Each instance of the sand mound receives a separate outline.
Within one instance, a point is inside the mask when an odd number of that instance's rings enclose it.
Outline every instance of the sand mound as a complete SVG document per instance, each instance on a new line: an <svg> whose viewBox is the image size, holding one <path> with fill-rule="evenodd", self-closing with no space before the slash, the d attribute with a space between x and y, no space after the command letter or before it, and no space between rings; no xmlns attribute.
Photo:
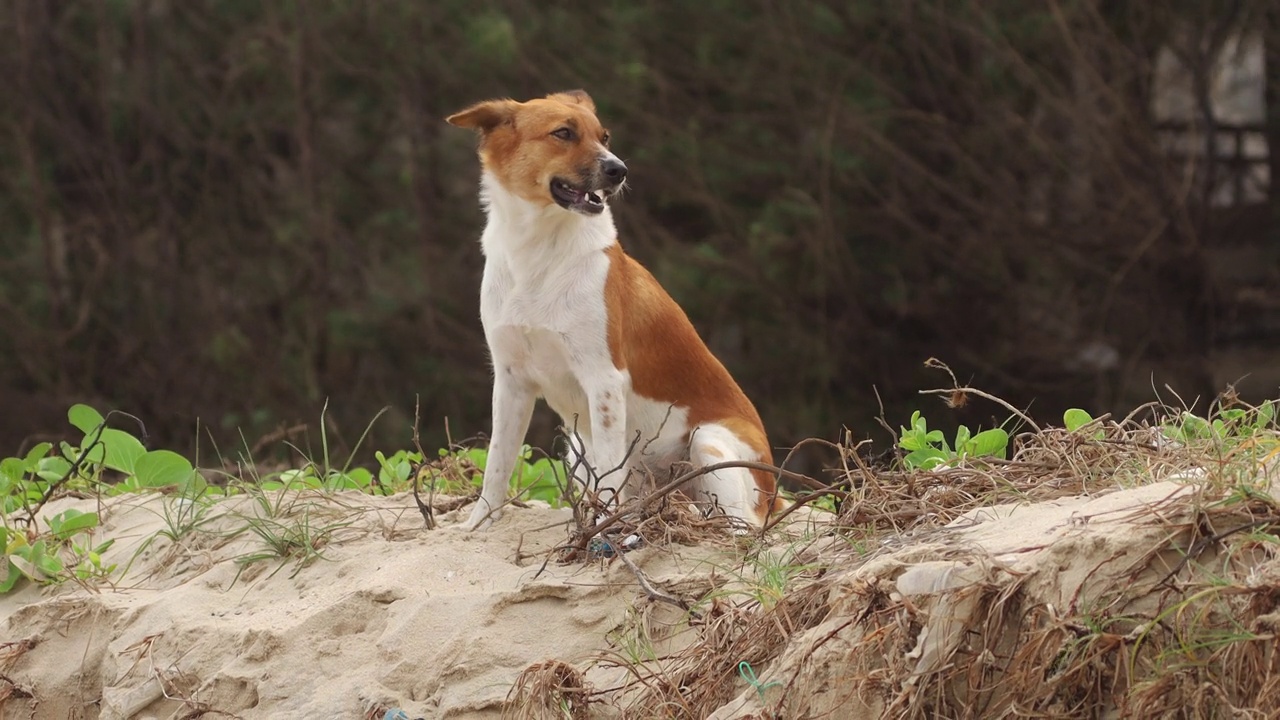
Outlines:
<svg viewBox="0 0 1280 720"><path fill-rule="evenodd" d="M100 507L91 500L61 500L44 509L47 516L70 507L101 512L103 535L119 539L107 558L123 567L151 539L116 589L65 586L42 594L34 585L0 599L0 639L13 643L0 648L0 672L9 684L0 705L3 716L46 718L193 717L206 710L246 718L358 718L382 708L402 707L410 717L496 717L516 677L531 663L551 657L579 661L606 645L606 635L621 623L637 592L635 577L623 564L549 565L539 574L544 554L566 537L567 511L513 508L493 532L472 534L443 529L427 533L410 497L384 498L345 494L295 496L281 503L278 519L311 525L313 536L324 535L323 557L299 569L295 561L240 562L263 552L264 541L253 533L225 536L263 509L245 497L220 502L211 513L217 517L175 542L160 535L176 501L162 495L117 498ZM697 563L666 552L636 555L655 579L681 575Z"/></svg>
<svg viewBox="0 0 1280 720"><path fill-rule="evenodd" d="M634 717L742 718L1271 717L1280 705L1280 663L1275 631L1280 622L1280 514L1275 498L1253 486L1215 487L1185 478L1100 495L988 507L969 512L943 528L869 552L838 536L820 538L790 557L806 575L772 605L711 607L707 618L689 624L691 637L680 651L645 665L623 705Z"/></svg>
<svg viewBox="0 0 1280 720"><path fill-rule="evenodd" d="M512 508L490 533L425 530L411 498L296 492L224 499L196 514L182 500L160 494L51 502L45 517L70 507L101 513L99 535L118 539L106 559L128 569L113 586L69 583L44 591L30 584L0 601L0 717L47 718L380 718L396 707L408 718L576 718L1185 717L1269 716L1280 703L1280 663L1274 630L1280 625L1280 509L1267 478L1185 468L1136 484L1111 471L1072 485L1041 477L1009 494L1021 502L982 505L973 489L993 478L965 471L865 477L837 515L801 509L764 539L725 535L685 547L657 541L623 556L568 564L545 562L570 536L568 511ZM893 509L875 518L912 518L910 529L867 524L872 481ZM1023 469L1052 466L1039 455Z"/></svg>

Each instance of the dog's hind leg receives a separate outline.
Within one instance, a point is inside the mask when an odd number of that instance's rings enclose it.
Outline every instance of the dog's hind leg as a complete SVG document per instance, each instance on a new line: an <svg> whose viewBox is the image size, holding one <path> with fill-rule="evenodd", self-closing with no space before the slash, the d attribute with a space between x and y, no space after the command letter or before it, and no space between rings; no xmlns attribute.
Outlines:
<svg viewBox="0 0 1280 720"><path fill-rule="evenodd" d="M737 467L721 469L706 473L688 482L686 490L699 505L705 508L717 509L752 526L763 525L773 498L763 498L756 477L762 471ZM690 461L695 469L732 461L757 461L761 456L726 427L717 423L705 423L695 428L690 439Z"/></svg>

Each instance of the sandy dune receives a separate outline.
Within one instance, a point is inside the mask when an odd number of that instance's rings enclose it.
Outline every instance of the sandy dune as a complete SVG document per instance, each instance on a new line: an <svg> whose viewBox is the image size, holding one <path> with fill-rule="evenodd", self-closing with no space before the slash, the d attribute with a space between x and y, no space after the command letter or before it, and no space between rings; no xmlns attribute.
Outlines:
<svg viewBox="0 0 1280 720"><path fill-rule="evenodd" d="M1257 512L1268 504L1218 505L1189 478L1078 497L983 508L919 535L880 537L870 546L819 533L802 519L774 538L772 549L809 568L784 598L750 600L752 564L741 563L743 542L642 548L629 554L654 584L699 605L695 616L646 598L633 572L619 561L539 567L549 551L566 538L567 511L513 508L491 532L426 531L410 497L377 498L354 494L289 496L274 515L324 537L323 556L302 568L294 561L237 562L261 551L262 540L252 533L230 534L265 508L243 496L215 504L205 525L175 541L159 535L179 502L163 495L57 501L45 514L71 507L102 512L101 536L118 538L109 560L130 568L116 587L64 585L44 591L29 584L0 601L0 666L10 697L0 703L0 718L162 718L205 717L276 718L382 718L391 707L411 718L498 718L521 671L551 657L576 668L585 689L569 717L653 717L654 708L685 705L685 717L869 718L907 716L911 707L1009 707L1011 694L1042 712L1069 713L1045 668L1060 668L1083 616L1119 613L1102 634L1122 652L1149 651L1161 663L1179 648L1139 619L1163 613L1177 597L1168 581L1209 512ZM1270 606L1251 599L1255 583L1280 585L1280 559L1264 544L1203 553L1195 560L1240 584L1195 614L1197 620L1261 624ZM1140 686L1128 696L1098 698L1084 710L1155 708ZM666 679L619 690L629 674L615 662L628 657ZM1106 677L1115 664L1090 657L1079 678ZM1248 703L1221 687L1210 710ZM1256 649L1246 636L1238 647L1245 663ZM751 660L755 685L742 673L741 660ZM1078 681L1070 672L1053 682Z"/></svg>
<svg viewBox="0 0 1280 720"><path fill-rule="evenodd" d="M32 585L0 599L0 640L34 642L34 646L11 662L6 674L34 697L0 703L1 717L118 718L137 708L136 718L180 717L199 706L247 718L305 718L360 717L374 707L402 707L410 717L496 717L516 675L531 662L553 657L576 661L606 646L605 635L619 624L638 592L633 574L620 564L580 566L549 565L539 574L542 556L565 536L566 511L513 508L491 533L466 534L447 527L428 533L409 496L386 498L341 494L301 498L291 508L295 519L309 513L311 524L353 523L334 532L322 558L295 572L296 565L267 559L242 567L235 558L260 550L255 536L217 537L242 524L236 513L253 514L253 505L244 499L221 502L213 513L225 514L178 543L156 538L114 589L65 586L44 592ZM102 536L119 538L107 556L123 568L142 543L164 528L165 495L115 498L102 507ZM656 578L683 572L671 554L642 552L636 555ZM193 704L163 698L156 677L167 676ZM97 507L90 499L51 503L46 515L72 506L88 511ZM515 562L517 546L532 557Z"/></svg>

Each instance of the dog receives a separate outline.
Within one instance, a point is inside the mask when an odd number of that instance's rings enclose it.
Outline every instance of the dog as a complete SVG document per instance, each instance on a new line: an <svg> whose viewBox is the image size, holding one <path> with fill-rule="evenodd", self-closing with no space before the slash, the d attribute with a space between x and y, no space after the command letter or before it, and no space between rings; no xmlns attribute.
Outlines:
<svg viewBox="0 0 1280 720"><path fill-rule="evenodd" d="M609 148L610 136L597 117L592 99L579 89L523 102L506 99L482 101L448 117L447 123L479 133L481 201L488 218L480 242L485 261L480 297L481 319L493 365L492 432L481 494L463 528L483 529L499 518L537 397L542 397L560 417L569 440L566 460L580 482L587 483L608 502L623 502L631 492L629 475L662 477L680 462L700 468L732 460L773 464L770 447L757 409L701 339L683 311L645 268L622 251L608 201L624 187L628 168ZM712 470L681 488L701 506L759 528L780 505L774 473L760 469L735 468Z"/></svg>

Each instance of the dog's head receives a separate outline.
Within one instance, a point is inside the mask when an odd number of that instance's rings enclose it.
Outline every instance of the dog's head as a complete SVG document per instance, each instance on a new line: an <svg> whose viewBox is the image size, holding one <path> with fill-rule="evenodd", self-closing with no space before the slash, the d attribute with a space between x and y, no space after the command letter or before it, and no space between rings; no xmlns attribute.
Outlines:
<svg viewBox="0 0 1280 720"><path fill-rule="evenodd" d="M625 164L609 150L609 134L596 117L594 103L585 92L576 89L521 103L511 100L492 100L479 103L448 117L447 122L456 126L478 130L481 137L479 153L483 166L510 192L529 202L544 206L553 204L570 211L592 216L603 212L606 199L622 187L627 171Z"/></svg>

